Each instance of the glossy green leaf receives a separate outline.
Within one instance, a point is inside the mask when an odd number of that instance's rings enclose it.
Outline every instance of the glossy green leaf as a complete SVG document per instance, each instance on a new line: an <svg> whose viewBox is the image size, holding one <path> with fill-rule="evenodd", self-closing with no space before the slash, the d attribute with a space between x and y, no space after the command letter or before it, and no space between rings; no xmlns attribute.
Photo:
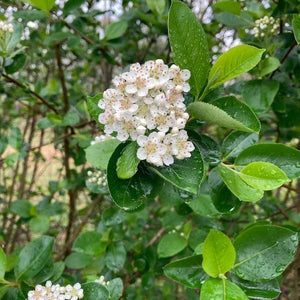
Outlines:
<svg viewBox="0 0 300 300"><path fill-rule="evenodd" d="M47 216L40 214L30 219L29 226L31 231L36 233L40 233L42 234L48 231L50 224L49 219Z"/></svg>
<svg viewBox="0 0 300 300"><path fill-rule="evenodd" d="M118 272L123 266L126 260L126 254L127 256L126 250L123 244L121 243L115 243L117 244L113 244L109 245L106 251L105 256L105 263L108 268L114 272Z"/></svg>
<svg viewBox="0 0 300 300"><path fill-rule="evenodd" d="M279 82L275 80L255 80L251 81L248 81L243 87L242 93L244 101L257 113L263 113L269 110L270 107L273 102L276 95L279 89Z"/></svg>
<svg viewBox="0 0 300 300"><path fill-rule="evenodd" d="M261 199L262 198L264 193L263 190L256 189L250 186L245 182L242 179L240 173L230 168L229 168L222 164L218 165L218 170L224 182L231 192L242 201L251 202L255 202Z"/></svg>
<svg viewBox="0 0 300 300"><path fill-rule="evenodd" d="M102 242L101 239L102 238L101 234L95 231L87 231L80 234L75 241L72 248L73 251L84 253L90 255L98 255L104 252L105 250L106 243Z"/></svg>
<svg viewBox="0 0 300 300"><path fill-rule="evenodd" d="M202 255L196 255L173 261L165 266L163 269L166 276L188 287L193 289L197 289L201 288L201 282L207 278L207 275L202 268Z"/></svg>
<svg viewBox="0 0 300 300"><path fill-rule="evenodd" d="M6 266L6 256L4 250L3 251L2 247L0 247L0 279L3 279L5 274Z"/></svg>
<svg viewBox="0 0 300 300"><path fill-rule="evenodd" d="M20 216L21 217L25 218L29 218L31 215L30 213L32 206L29 201L25 200L17 200L12 202L10 207L10 211Z"/></svg>
<svg viewBox="0 0 300 300"><path fill-rule="evenodd" d="M181 69L187 69L191 71L191 77L189 81L192 89L192 93L196 96L198 96L206 81L209 69L209 56L207 40L206 36L198 20L194 14L185 3L178 1L173 1L169 13L168 30L169 28L169 38L175 62Z"/></svg>
<svg viewBox="0 0 300 300"><path fill-rule="evenodd" d="M244 166L249 164L249 163L258 161L267 162L274 164L284 171L287 176L291 179L294 179L300 177L300 151L282 144L268 143L263 144L259 144L253 145L247 148L241 152L238 156L235 161L235 165L240 166Z"/></svg>
<svg viewBox="0 0 300 300"><path fill-rule="evenodd" d="M292 22L293 30L295 38L298 44L300 44L300 14L296 15L294 15Z"/></svg>
<svg viewBox="0 0 300 300"><path fill-rule="evenodd" d="M7 74L12 74L18 71L23 68L26 62L26 55L22 54L18 54L12 58L12 63L4 68Z"/></svg>
<svg viewBox="0 0 300 300"><path fill-rule="evenodd" d="M212 217L214 218L220 216L220 213L216 208L210 196L211 195L204 194L200 194L197 198L187 203L192 209L195 213L203 216Z"/></svg>
<svg viewBox="0 0 300 300"><path fill-rule="evenodd" d="M235 47L234 47L220 56L215 63L210 71L208 79L208 87L211 89L246 72L250 70L258 64L265 49L259 49L252 46L246 45L240 45Z"/></svg>
<svg viewBox="0 0 300 300"><path fill-rule="evenodd" d="M117 147L120 143L120 141L116 139L108 139L110 140L105 140L94 144L85 149L87 161L94 167L98 168L102 170L106 170L110 158Z"/></svg>
<svg viewBox="0 0 300 300"><path fill-rule="evenodd" d="M278 58L272 56L263 60L259 65L259 75L262 77L269 74L281 66L280 62L278 59Z"/></svg>
<svg viewBox="0 0 300 300"><path fill-rule="evenodd" d="M108 40L112 40L120 37L126 32L128 25L128 24L126 20L123 20L119 21L109 24L105 30L105 39Z"/></svg>
<svg viewBox="0 0 300 300"><path fill-rule="evenodd" d="M54 244L54 238L49 236L43 236L27 244L21 251L16 262L14 270L15 275L18 280L26 280L32 278L41 271L47 262L51 254Z"/></svg>
<svg viewBox="0 0 300 300"><path fill-rule="evenodd" d="M102 219L106 227L107 226L113 226L119 224L120 224L125 220L126 216L126 214L119 208L114 206L107 209L102 213Z"/></svg>
<svg viewBox="0 0 300 300"><path fill-rule="evenodd" d="M3 299L3 297L7 292L10 288L8 285L4 285L0 284L0 299Z"/></svg>
<svg viewBox="0 0 300 300"><path fill-rule="evenodd" d="M151 10L152 12L157 13L160 15L162 15L165 9L166 5L166 1L164 0L148 0L146 1L148 6Z"/></svg>
<svg viewBox="0 0 300 300"><path fill-rule="evenodd" d="M120 157L117 162L117 173L118 177L122 179L126 179L130 178L135 175L138 170L138 166L140 161L137 156L137 151L139 147L137 143L135 142L131 142L133 143L128 144Z"/></svg>
<svg viewBox="0 0 300 300"><path fill-rule="evenodd" d="M251 18L248 13L243 12L239 15L226 11L223 12L215 14L215 19L220 23L231 29L231 28L238 29L242 29L251 28L253 27L253 23L251 22Z"/></svg>
<svg viewBox="0 0 300 300"><path fill-rule="evenodd" d="M240 174L241 178L249 185L257 189L266 190L271 190L280 187L283 183L290 181L286 175L280 168L273 164L265 162L253 162L243 168Z"/></svg>
<svg viewBox="0 0 300 300"><path fill-rule="evenodd" d="M54 269L54 264L51 258L49 258L47 262L43 268L37 275L32 278L29 279L30 282L35 285L39 284L46 281L52 277Z"/></svg>
<svg viewBox="0 0 300 300"><path fill-rule="evenodd" d="M216 279L210 278L205 281L201 289L201 291L200 300L248 300L248 298L242 290L235 284L227 280Z"/></svg>
<svg viewBox="0 0 300 300"><path fill-rule="evenodd" d="M55 262L53 266L53 272L50 278L48 279L51 280L53 282L55 282L60 278L64 271L65 267L65 263L61 261L57 262Z"/></svg>
<svg viewBox="0 0 300 300"><path fill-rule="evenodd" d="M108 300L109 298L109 292L107 288L99 283L93 282L90 282L82 284L82 286L84 297L85 300L97 300L95 299Z"/></svg>
<svg viewBox="0 0 300 300"><path fill-rule="evenodd" d="M51 10L55 3L55 0L28 0L23 2L29 2L29 4L34 6L42 10L49 11Z"/></svg>
<svg viewBox="0 0 300 300"><path fill-rule="evenodd" d="M109 292L109 299L112 300L119 300L122 295L123 291L123 281L120 279L122 278L115 278L111 280L110 279L108 286L107 284L107 288Z"/></svg>
<svg viewBox="0 0 300 300"><path fill-rule="evenodd" d="M236 255L235 250L229 238L225 234L220 231L214 230L210 230L210 231L204 242L203 247L203 259L202 266L206 273L212 277L216 277L227 272L233 267L235 260Z"/></svg>
<svg viewBox="0 0 300 300"><path fill-rule="evenodd" d="M78 252L74 252L67 256L65 260L65 264L68 268L73 269L81 269L91 264L92 262L92 257L89 255L85 253Z"/></svg>
<svg viewBox="0 0 300 300"><path fill-rule="evenodd" d="M179 233L170 233L163 236L158 245L157 251L159 257L169 257L174 255L178 253L184 249L187 245L187 243L186 239L182 237Z"/></svg>
<svg viewBox="0 0 300 300"><path fill-rule="evenodd" d="M238 100L232 96L221 98L209 103L201 102L197 102L193 103L188 106L188 111L191 116L198 119L206 121L206 122L218 125L222 127L248 132L254 132L258 133L260 130L260 123L257 117L250 107L244 103Z"/></svg>
<svg viewBox="0 0 300 300"><path fill-rule="evenodd" d="M246 133L238 131L235 131L231 133L224 139L221 149L223 154L223 159L226 160L231 159L235 159L241 151L248 147L249 146L258 142L259 136L258 134L254 133Z"/></svg>
<svg viewBox="0 0 300 300"><path fill-rule="evenodd" d="M215 7L223 11L225 11L233 13L237 15L239 15L241 11L241 4L238 2L230 0L226 0L224 1L220 1L215 4L214 3L214 8Z"/></svg>
<svg viewBox="0 0 300 300"><path fill-rule="evenodd" d="M269 225L257 225L244 230L235 240L234 243L237 255L236 264L233 270L237 276L243 279L258 282L270 280L279 276L292 261L296 252L298 245L298 237L297 232L292 231L287 228Z"/></svg>
<svg viewBox="0 0 300 300"><path fill-rule="evenodd" d="M109 161L107 172L107 178L109 190L113 200L120 207L127 211L132 211L142 207L145 201L149 199L153 199L159 191L163 182L157 175L150 171L140 164L138 172L132 177L128 179L120 179L117 175L116 168L118 160L126 146L126 144L120 144L116 149L111 157Z"/></svg>
<svg viewBox="0 0 300 300"><path fill-rule="evenodd" d="M195 194L197 194L200 185L204 175L204 167L202 157L200 151L196 145L195 148L191 153L191 157L181 160L175 159L175 161L172 165L165 167L150 167L151 169L165 180L169 182L178 188L189 192Z"/></svg>
<svg viewBox="0 0 300 300"><path fill-rule="evenodd" d="M270 281L262 282L257 282L247 281L242 279L238 277L233 274L230 274L230 280L232 281L240 287L242 288L246 295L252 298L257 299L274 299L279 296L281 292L280 287L279 279L276 278Z"/></svg>
<svg viewBox="0 0 300 300"><path fill-rule="evenodd" d="M72 11L80 7L85 1L86 0L68 0L64 5L63 11L64 15L67 15Z"/></svg>

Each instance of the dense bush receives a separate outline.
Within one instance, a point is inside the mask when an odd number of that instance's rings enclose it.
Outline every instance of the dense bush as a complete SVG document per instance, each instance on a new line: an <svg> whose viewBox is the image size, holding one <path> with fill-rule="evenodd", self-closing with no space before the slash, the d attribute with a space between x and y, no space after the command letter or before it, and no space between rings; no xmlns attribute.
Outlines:
<svg viewBox="0 0 300 300"><path fill-rule="evenodd" d="M298 0L260 1L180 1L154 0L114 1L80 0L26 0L18 1L2 0L0 12L0 112L0 208L0 299L187 299L191 300L296 299L300 297L299 283L300 259L298 243L300 216L300 186L296 179L300 177L300 46L300 4Z"/></svg>

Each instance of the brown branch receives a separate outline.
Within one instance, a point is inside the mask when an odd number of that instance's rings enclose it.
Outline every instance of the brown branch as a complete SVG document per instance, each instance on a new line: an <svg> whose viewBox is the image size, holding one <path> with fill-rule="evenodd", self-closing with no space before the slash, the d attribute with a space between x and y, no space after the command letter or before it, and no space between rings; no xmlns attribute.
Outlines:
<svg viewBox="0 0 300 300"><path fill-rule="evenodd" d="M291 52L297 44L297 43L295 40L294 42L287 51L283 57L280 62L282 64L286 59ZM274 70L270 76L271 79L275 74L278 70L279 72L280 66L275 70Z"/></svg>
<svg viewBox="0 0 300 300"><path fill-rule="evenodd" d="M295 193L300 194L300 190L296 188L290 187L292 186L286 185L285 184L281 186L289 190L290 191L297 192Z"/></svg>
<svg viewBox="0 0 300 300"><path fill-rule="evenodd" d="M146 245L146 247L148 247L152 245L164 234L166 230L165 228L161 228L155 235Z"/></svg>
<svg viewBox="0 0 300 300"><path fill-rule="evenodd" d="M34 91L29 89L30 94L31 94L38 99L46 106L51 110L57 114L58 114L58 110L44 98ZM5 74L2 74L3 77L8 81L15 84L17 86L24 89L26 88L27 90L27 87L18 81L11 77Z"/></svg>
<svg viewBox="0 0 300 300"><path fill-rule="evenodd" d="M65 114L66 114L70 107L69 103L68 94L65 81L61 56L60 51L60 44L55 44L55 55L57 63L58 69L58 74L59 76L63 94L63 103L64 105L63 110ZM76 211L76 198L77 192L73 189L68 189L69 203L69 211L65 242L68 243L71 236L72 227L75 219ZM69 131L69 127L65 127L64 130L65 137L64 138L64 159L63 161L67 180L70 181L71 179L70 161L69 142L69 137L68 139ZM69 248L65 248L66 252L63 254L67 255L69 251ZM71 133L75 132L71 127Z"/></svg>

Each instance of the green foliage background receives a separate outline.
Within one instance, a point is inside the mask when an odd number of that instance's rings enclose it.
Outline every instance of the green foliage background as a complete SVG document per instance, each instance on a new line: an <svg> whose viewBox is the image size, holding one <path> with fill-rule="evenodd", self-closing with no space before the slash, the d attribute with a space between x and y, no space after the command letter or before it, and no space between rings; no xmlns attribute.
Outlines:
<svg viewBox="0 0 300 300"><path fill-rule="evenodd" d="M48 280L64 285L81 282L86 299L229 299L298 299L300 295L299 285L300 259L298 241L300 218L299 186L300 168L300 3L296 0L264 1L189 1L143 0L127 1L67 0L55 4L53 0L34 0L18 1L0 0L0 19L14 22L14 34L5 42L0 32L0 210L0 299L26 299L28 291ZM191 157L168 167L158 168L137 160L135 144L110 140L89 146L95 136L102 134L103 126L97 121L100 110L97 105L103 91L110 87L112 78L127 69L130 64L160 58L168 65L174 63L191 71L191 92L185 95L190 119L186 128L196 148ZM278 33L265 29L263 37L255 37L253 30L256 20L270 15L279 23ZM100 187L88 181L88 172L96 169L107 173L108 187ZM106 286L93 282L102 275L111 283Z"/></svg>

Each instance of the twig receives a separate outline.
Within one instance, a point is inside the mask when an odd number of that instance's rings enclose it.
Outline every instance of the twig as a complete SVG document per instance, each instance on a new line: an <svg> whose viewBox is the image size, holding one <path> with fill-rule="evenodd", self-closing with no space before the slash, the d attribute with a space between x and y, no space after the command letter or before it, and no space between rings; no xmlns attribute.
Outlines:
<svg viewBox="0 0 300 300"><path fill-rule="evenodd" d="M297 193L298 194L300 194L300 190L296 188L290 187L292 186L286 185L285 184L281 186L291 191L293 191Z"/></svg>
<svg viewBox="0 0 300 300"><path fill-rule="evenodd" d="M291 52L297 44L297 43L295 40L294 42L290 47L283 57L280 62L282 64L286 59ZM280 68L279 66L276 70L274 70L270 76L271 79Z"/></svg>
<svg viewBox="0 0 300 300"><path fill-rule="evenodd" d="M29 92L38 99L46 106L51 110L57 114L58 114L58 110L44 98L34 91L29 89ZM26 88L27 90L27 87L18 81L11 77L5 74L2 74L3 77L10 82L15 84L15 85L24 89Z"/></svg>
<svg viewBox="0 0 300 300"><path fill-rule="evenodd" d="M152 245L164 234L166 230L165 228L161 228L155 235L146 245L146 247L148 247Z"/></svg>

